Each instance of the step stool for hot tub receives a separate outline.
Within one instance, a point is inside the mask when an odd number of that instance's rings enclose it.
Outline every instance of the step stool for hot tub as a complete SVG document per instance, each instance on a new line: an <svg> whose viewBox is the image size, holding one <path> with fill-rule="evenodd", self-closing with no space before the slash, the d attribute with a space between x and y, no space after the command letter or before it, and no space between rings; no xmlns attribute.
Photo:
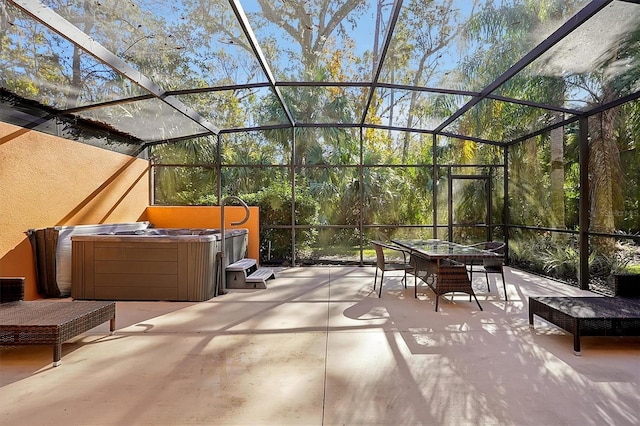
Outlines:
<svg viewBox="0 0 640 426"><path fill-rule="evenodd" d="M269 268L259 268L258 269L256 259L244 258L226 267L226 287L230 289L266 289L266 282L268 279L275 278L274 272Z"/></svg>

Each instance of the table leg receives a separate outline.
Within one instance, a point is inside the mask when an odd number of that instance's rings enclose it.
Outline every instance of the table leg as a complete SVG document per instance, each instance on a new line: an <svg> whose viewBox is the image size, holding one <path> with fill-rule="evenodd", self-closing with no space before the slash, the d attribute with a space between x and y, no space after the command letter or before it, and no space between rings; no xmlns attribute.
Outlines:
<svg viewBox="0 0 640 426"><path fill-rule="evenodd" d="M60 343L56 343L53 347L53 366L56 367L60 365L61 363L61 357L62 349L61 351L62 344Z"/></svg>
<svg viewBox="0 0 640 426"><path fill-rule="evenodd" d="M574 355L579 356L581 355L580 333L580 320L576 318L574 321L574 328L573 332L574 340Z"/></svg>
<svg viewBox="0 0 640 426"><path fill-rule="evenodd" d="M530 329L534 329L534 321L533 314L531 306L531 301L529 301L529 327Z"/></svg>

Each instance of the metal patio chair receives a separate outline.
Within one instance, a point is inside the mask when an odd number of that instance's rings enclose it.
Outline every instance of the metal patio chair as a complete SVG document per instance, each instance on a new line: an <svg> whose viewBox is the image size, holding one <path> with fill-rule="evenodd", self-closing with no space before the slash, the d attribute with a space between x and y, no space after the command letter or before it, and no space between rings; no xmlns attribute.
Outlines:
<svg viewBox="0 0 640 426"><path fill-rule="evenodd" d="M503 288L505 296L505 300L508 300L506 289L506 285L503 272L505 248L505 243L498 241L489 241L470 245L474 247L489 251L494 252L500 255L499 257L483 259L482 264L470 266L470 273L477 272L484 272L486 278L488 291L490 290L489 274L500 274L502 280ZM496 280L496 288L497 286L497 278Z"/></svg>
<svg viewBox="0 0 640 426"><path fill-rule="evenodd" d="M381 270L381 276L380 287L378 292L378 296L381 297L385 271L404 271L404 276L402 280L404 283L404 287L407 288L407 273L413 273L414 269L414 266L410 264L409 259L406 257L411 254L402 248L392 244L373 240L372 243L376 252L376 270L374 278L374 291L376 291L378 270ZM392 261L385 259L385 250L397 252L402 254L403 261Z"/></svg>

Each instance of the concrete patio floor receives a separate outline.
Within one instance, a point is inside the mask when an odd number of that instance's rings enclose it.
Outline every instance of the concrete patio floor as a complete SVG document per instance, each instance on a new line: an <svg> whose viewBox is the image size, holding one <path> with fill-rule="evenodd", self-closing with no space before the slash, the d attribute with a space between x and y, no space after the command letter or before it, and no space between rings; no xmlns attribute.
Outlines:
<svg viewBox="0 0 640 426"><path fill-rule="evenodd" d="M463 293L440 301L439 312L434 311L435 296L429 288L421 285L418 300L413 297L413 276L407 289L402 288L399 273L387 273L381 300L372 289L374 267L324 267L289 268L277 272L277 279L268 282L268 290L231 290L229 294L199 303L171 302L117 302L117 332L109 337L107 323L63 345L62 365L53 368L51 346L0 348L0 425L13 425L509 425L640 425L640 338L584 337L581 357L573 354L572 336L536 317L534 331L528 327L527 297L534 295L580 295L586 292L509 268L505 271L509 301L505 303L501 284L497 290L493 276L489 294L483 276L474 277L474 285L484 312Z"/></svg>

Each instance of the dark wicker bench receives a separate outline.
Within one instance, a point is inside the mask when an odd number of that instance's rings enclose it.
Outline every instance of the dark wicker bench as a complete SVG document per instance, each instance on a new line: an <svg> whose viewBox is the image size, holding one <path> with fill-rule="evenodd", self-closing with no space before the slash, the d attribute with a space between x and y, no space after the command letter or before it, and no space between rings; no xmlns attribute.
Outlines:
<svg viewBox="0 0 640 426"><path fill-rule="evenodd" d="M634 275L619 275L614 277L616 295L612 297L529 297L529 325L533 329L534 321L534 314L572 334L574 338L574 354L581 355L580 337L585 336L640 336L640 276Z"/></svg>
<svg viewBox="0 0 640 426"><path fill-rule="evenodd" d="M51 300L23 301L24 278L0 278L0 346L27 345L53 345L53 366L59 366L62 353L62 343L91 329L105 322L110 320L110 333L115 332L115 302L103 301L73 301Z"/></svg>

